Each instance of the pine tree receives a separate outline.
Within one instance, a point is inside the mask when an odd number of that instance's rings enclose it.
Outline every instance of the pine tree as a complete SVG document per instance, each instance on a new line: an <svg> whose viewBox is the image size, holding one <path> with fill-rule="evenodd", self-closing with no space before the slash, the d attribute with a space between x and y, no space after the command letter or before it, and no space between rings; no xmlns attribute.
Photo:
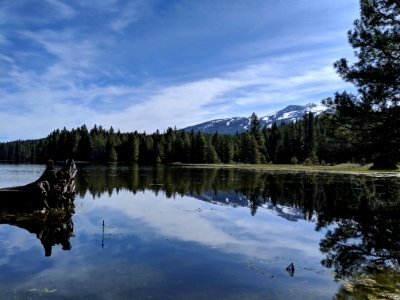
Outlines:
<svg viewBox="0 0 400 300"><path fill-rule="evenodd" d="M254 153L257 153L257 157L256 161L264 163L268 160L269 154L268 156L267 150L265 146L265 142L264 137L261 130L261 123L257 115L253 112L250 118L250 132L252 136L253 136L256 143L255 144L256 149L253 150Z"/></svg>
<svg viewBox="0 0 400 300"><path fill-rule="evenodd" d="M325 103L336 109L336 119L339 124L350 129L354 134L353 138L354 144L366 159L371 159L374 163L374 168L396 168L396 164L400 161L400 64L400 0L360 0L361 16L354 23L354 29L348 32L349 43L355 50L357 61L351 65L344 57L333 65L340 76L346 81L354 84L358 92L356 96L346 93L337 93L333 99L327 99Z"/></svg>
<svg viewBox="0 0 400 300"><path fill-rule="evenodd" d="M176 140L176 130L174 130L170 127L169 127L164 135L165 139L165 145L164 149L165 161L168 162L174 162L176 157L174 151L175 151L174 146L174 144Z"/></svg>
<svg viewBox="0 0 400 300"><path fill-rule="evenodd" d="M205 150L205 158L204 158L206 163L218 163L221 161L216 151L214 146L209 142L208 142L205 147L204 152Z"/></svg>
<svg viewBox="0 0 400 300"><path fill-rule="evenodd" d="M308 113L304 115L304 147L304 157L312 159L314 164L316 161L316 138L315 127L314 116L312 112L308 112Z"/></svg>
<svg viewBox="0 0 400 300"><path fill-rule="evenodd" d="M205 152L206 147L206 143L204 135L202 132L198 131L193 137L192 146L192 161L196 163L204 163L206 158L206 150Z"/></svg>
<svg viewBox="0 0 400 300"><path fill-rule="evenodd" d="M259 164L261 160L258 144L254 136L248 132L246 132L240 135L240 161L244 163Z"/></svg>
<svg viewBox="0 0 400 300"><path fill-rule="evenodd" d="M277 149L279 136L278 132L278 128L276 123L273 123L269 132L268 141L268 154L270 159L273 163L277 162Z"/></svg>
<svg viewBox="0 0 400 300"><path fill-rule="evenodd" d="M129 136L128 143L128 150L129 148L128 160L132 162L137 163L139 160L139 136L138 138L137 134L132 134Z"/></svg>
<svg viewBox="0 0 400 300"><path fill-rule="evenodd" d="M92 147L89 133L85 124L78 129L80 133L80 139L78 143L77 156L78 159L86 161L88 161L92 158L90 156Z"/></svg>
<svg viewBox="0 0 400 300"><path fill-rule="evenodd" d="M256 137L257 138L258 134L259 136L261 129L261 125L258 116L253 112L250 118L250 133Z"/></svg>

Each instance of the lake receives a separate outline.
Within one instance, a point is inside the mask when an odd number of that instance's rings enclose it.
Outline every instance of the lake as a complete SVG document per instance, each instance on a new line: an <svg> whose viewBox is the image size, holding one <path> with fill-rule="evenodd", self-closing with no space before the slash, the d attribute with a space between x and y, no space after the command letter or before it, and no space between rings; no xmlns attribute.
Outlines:
<svg viewBox="0 0 400 300"><path fill-rule="evenodd" d="M0 212L0 299L343 299L366 299L370 296L400 299L400 178L329 174L283 173L157 166L153 167L114 164L104 165L78 164L77 189L74 210L63 213L37 213L33 216L15 216ZM23 185L37 179L45 169L42 165L23 165L0 164L0 187Z"/></svg>

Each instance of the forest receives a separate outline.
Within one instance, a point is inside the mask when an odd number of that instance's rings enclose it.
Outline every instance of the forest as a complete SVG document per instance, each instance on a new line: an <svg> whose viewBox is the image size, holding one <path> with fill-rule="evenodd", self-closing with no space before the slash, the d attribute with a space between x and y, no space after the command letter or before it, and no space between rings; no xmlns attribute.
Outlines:
<svg viewBox="0 0 400 300"><path fill-rule="evenodd" d="M50 158L57 160L64 160L71 157L78 161L101 162L132 162L146 164L179 162L184 163L248 163L252 164L267 163L280 163L329 164L352 161L363 162L368 161L370 157L361 157L352 150L351 139L346 132L333 126L329 114L317 118L311 113L306 114L302 120L288 124L284 124L278 127L275 123L269 128L261 128L257 115L253 113L251 117L250 130L236 135L215 134L180 130L169 128L163 133L157 131L152 134L134 132L130 133L122 133L111 128L107 129L96 125L90 131L85 124L76 129L68 130L64 128L55 130L45 138L41 139L9 142L0 144L0 160L16 162L42 162Z"/></svg>

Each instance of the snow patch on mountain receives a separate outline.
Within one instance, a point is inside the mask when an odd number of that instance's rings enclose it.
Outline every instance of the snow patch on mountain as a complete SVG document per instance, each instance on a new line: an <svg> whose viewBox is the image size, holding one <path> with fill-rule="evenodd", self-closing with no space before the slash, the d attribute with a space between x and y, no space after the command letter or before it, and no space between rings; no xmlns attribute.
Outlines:
<svg viewBox="0 0 400 300"><path fill-rule="evenodd" d="M304 114L310 112L317 116L327 111L327 108L321 104L310 103L305 105L290 105L282 109L259 118L261 126L265 126L270 127L274 123L280 125L283 123L289 123L294 122L303 118ZM184 128L184 130L191 131L191 130L212 133L233 134L243 132L249 129L250 122L250 117L235 117L231 118L217 119Z"/></svg>

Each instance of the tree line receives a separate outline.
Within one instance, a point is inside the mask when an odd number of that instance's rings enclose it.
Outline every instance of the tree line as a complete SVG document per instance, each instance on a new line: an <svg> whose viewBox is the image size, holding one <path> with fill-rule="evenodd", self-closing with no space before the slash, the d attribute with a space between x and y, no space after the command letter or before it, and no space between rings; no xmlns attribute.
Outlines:
<svg viewBox="0 0 400 300"><path fill-rule="evenodd" d="M78 161L101 162L130 162L147 164L180 162L185 163L295 163L315 164L324 163L337 163L361 159L352 153L346 136L340 131L331 126L329 116L314 117L312 113L305 114L303 119L293 123L261 128L258 116L254 112L251 117L250 128L247 132L232 135L216 133L212 134L200 132L179 130L170 128L162 133L158 131L152 134L134 132L130 133L122 133L111 128L107 129L96 125L89 131L86 125L71 130L63 129L55 130L43 139L7 142L0 144L0 160L18 162L42 162L50 158L57 160L64 160L71 157Z"/></svg>

